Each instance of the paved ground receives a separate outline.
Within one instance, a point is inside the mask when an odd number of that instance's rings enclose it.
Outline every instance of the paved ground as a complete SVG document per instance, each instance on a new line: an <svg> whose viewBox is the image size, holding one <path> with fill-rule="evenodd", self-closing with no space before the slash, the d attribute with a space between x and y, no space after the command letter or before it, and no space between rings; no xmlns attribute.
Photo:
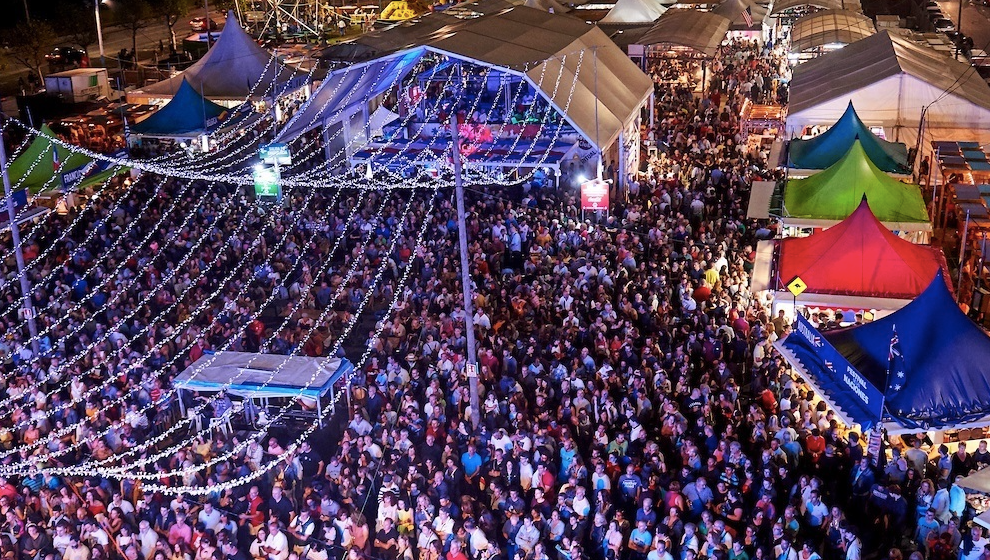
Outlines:
<svg viewBox="0 0 990 560"><path fill-rule="evenodd" d="M943 12L949 17L961 32L972 37L974 41L974 49L981 49L990 51L990 8L975 4L971 0L937 0ZM963 1L962 24L960 28L959 13L959 1Z"/></svg>

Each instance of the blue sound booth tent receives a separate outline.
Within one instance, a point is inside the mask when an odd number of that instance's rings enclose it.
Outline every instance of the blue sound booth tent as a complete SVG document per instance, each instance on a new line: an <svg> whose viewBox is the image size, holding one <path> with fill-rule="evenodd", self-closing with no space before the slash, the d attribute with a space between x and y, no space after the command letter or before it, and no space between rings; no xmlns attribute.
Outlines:
<svg viewBox="0 0 990 560"><path fill-rule="evenodd" d="M182 78L181 85L173 98L163 107L147 118L131 127L139 135L155 137L194 137L210 133L217 129L227 116L226 108L205 98L190 85L188 81Z"/></svg>
<svg viewBox="0 0 990 560"><path fill-rule="evenodd" d="M336 387L355 368L346 358L320 358L225 351L216 354L206 353L178 375L174 383L175 389L207 393L214 393L225 390L228 394L247 399L260 401L263 407L271 398L295 398L304 401L321 419L325 400L335 401L340 390L349 398L348 387ZM185 409L181 398L180 407L185 415Z"/></svg>
<svg viewBox="0 0 990 560"><path fill-rule="evenodd" d="M864 430L879 423L891 434L990 426L990 337L959 309L939 272L930 285L915 300L896 312L872 323L821 333L802 317L788 336L776 342L775 346L829 404L847 424L860 424ZM890 356L895 330L897 355L891 363Z"/></svg>

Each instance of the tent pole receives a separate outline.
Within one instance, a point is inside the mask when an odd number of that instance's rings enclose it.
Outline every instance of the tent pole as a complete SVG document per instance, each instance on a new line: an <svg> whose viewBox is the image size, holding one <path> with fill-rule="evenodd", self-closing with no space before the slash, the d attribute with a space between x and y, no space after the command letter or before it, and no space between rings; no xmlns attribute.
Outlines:
<svg viewBox="0 0 990 560"><path fill-rule="evenodd" d="M956 294L956 301L958 304L961 293L961 281L964 264L964 260L967 241L970 218L970 212L967 210L962 239L960 248L959 265Z"/></svg>

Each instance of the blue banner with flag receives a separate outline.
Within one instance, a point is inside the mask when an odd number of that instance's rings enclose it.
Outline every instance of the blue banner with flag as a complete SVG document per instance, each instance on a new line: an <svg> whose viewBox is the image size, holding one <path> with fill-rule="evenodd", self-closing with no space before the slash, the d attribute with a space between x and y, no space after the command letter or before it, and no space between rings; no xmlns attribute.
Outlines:
<svg viewBox="0 0 990 560"><path fill-rule="evenodd" d="M792 331L779 345L790 352L820 389L826 393L833 404L842 410L849 419L860 424L865 431L883 418L884 394L853 367L849 361L833 346L803 317L799 315Z"/></svg>
<svg viewBox="0 0 990 560"><path fill-rule="evenodd" d="M116 165L109 161L101 159L92 159L72 169L61 171L60 176L61 184L63 192L68 192L74 190L86 179L109 170ZM127 154L126 150L122 149L108 155L108 157L114 160L118 160L126 158ZM60 172L60 165L56 167L56 172Z"/></svg>
<svg viewBox="0 0 990 560"><path fill-rule="evenodd" d="M894 396L902 390L906 381L906 372L907 368L904 356L900 346L900 343L895 324L892 329L893 332L890 344L888 359L888 369L887 386L885 389L885 396L889 398Z"/></svg>

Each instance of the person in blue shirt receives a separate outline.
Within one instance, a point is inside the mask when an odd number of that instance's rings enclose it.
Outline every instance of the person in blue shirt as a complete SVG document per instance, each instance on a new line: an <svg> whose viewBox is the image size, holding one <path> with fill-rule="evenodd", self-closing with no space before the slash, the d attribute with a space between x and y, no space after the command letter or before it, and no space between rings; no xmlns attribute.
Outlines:
<svg viewBox="0 0 990 560"><path fill-rule="evenodd" d="M572 439L567 439L564 444L560 449L559 453L561 461L560 472L560 478L566 478L569 470L574 460L576 453L576 448Z"/></svg>
<svg viewBox="0 0 990 560"><path fill-rule="evenodd" d="M646 520L638 520L635 528L630 533L628 542L628 546L631 551L630 558L634 560L644 560L650 550L653 541L653 537L648 528Z"/></svg>
<svg viewBox="0 0 990 560"><path fill-rule="evenodd" d="M472 443L468 445L468 450L461 456L461 462L465 478L469 483L474 484L483 462L482 457L477 453L475 444Z"/></svg>

